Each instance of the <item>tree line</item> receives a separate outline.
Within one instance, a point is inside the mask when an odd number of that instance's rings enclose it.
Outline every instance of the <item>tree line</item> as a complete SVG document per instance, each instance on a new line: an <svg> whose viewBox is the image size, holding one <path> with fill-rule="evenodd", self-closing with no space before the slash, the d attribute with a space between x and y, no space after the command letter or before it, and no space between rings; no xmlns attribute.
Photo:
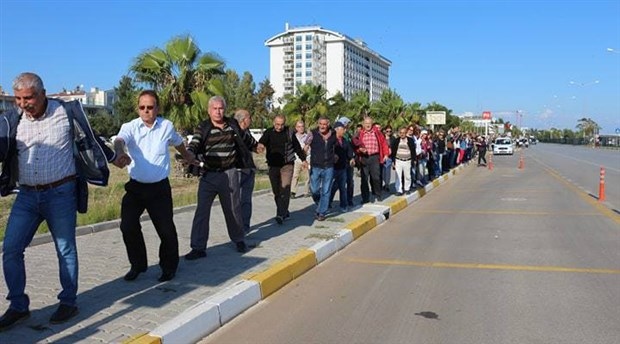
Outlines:
<svg viewBox="0 0 620 344"><path fill-rule="evenodd" d="M162 48L157 47L144 51L135 58L127 74L123 76L115 90L117 99L113 107L113 116L98 114L91 119L94 129L107 137L118 132L120 125L136 117L137 94L144 88L154 89L160 96L160 113L172 121L180 132L191 133L197 125L207 117L208 99L214 95L224 96L231 114L235 109L244 108L252 113L255 127L264 128L270 126L274 115L285 114L289 123L303 119L311 128L320 116L326 116L333 121L342 116L348 117L355 123L360 123L364 116L370 116L383 126L389 125L396 128L413 124L426 126L426 111L446 111L445 129L461 125L466 129L473 126L472 122L463 122L447 107L436 102L423 105L418 102L406 103L396 91L389 89L383 91L379 100L371 102L368 93L363 91L356 93L348 100L339 92L329 98L323 85L305 84L297 85L295 94L288 94L278 101L283 107L274 107L274 90L267 77L257 85L251 73L246 71L241 75L231 69L226 69L224 60L214 52L203 53L191 36L185 35L172 38ZM584 118L579 121L577 127L583 135L591 135L601 129L593 120ZM553 137L560 134L553 129L548 131L533 131L541 135ZM574 137L580 135L565 128L561 135ZM520 133L519 128L512 126L513 136Z"/></svg>

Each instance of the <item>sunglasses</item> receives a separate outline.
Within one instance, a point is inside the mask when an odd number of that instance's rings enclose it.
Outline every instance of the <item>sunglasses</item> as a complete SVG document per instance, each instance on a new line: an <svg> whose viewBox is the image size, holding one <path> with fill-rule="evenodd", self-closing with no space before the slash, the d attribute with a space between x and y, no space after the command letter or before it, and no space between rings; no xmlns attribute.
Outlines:
<svg viewBox="0 0 620 344"><path fill-rule="evenodd" d="M155 106L149 105L150 106L146 106L143 105L138 107L139 109L140 110L145 110L145 109L149 110L153 110Z"/></svg>

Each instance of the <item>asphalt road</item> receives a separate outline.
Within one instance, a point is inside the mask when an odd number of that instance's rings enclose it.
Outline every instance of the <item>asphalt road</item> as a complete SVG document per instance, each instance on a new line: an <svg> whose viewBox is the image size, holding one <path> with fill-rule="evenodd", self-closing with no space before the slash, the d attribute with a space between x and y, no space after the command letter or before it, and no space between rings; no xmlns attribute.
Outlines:
<svg viewBox="0 0 620 344"><path fill-rule="evenodd" d="M557 172L586 192L597 198L599 194L600 170L602 166L605 170L605 198L608 206L620 213L620 150L615 149L594 149L590 147L553 144L537 144L524 151L526 161L531 160L540 164Z"/></svg>
<svg viewBox="0 0 620 344"><path fill-rule="evenodd" d="M555 147L537 145L525 152L525 169L518 169L519 154L494 158L494 170L473 166L353 243L349 247L299 278L205 339L201 343L518 343L619 343L620 332L620 215L565 179L562 175L588 182L589 174L572 171L572 159L560 159ZM598 164L587 152L579 152L574 158Z"/></svg>

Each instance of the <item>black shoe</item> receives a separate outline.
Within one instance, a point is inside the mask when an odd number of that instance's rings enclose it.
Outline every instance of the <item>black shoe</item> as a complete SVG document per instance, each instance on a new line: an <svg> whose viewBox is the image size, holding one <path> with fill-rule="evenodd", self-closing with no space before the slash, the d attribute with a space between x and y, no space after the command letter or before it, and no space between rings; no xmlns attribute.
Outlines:
<svg viewBox="0 0 620 344"><path fill-rule="evenodd" d="M403 196L403 193L402 192L398 192L397 191L396 196Z"/></svg>
<svg viewBox="0 0 620 344"><path fill-rule="evenodd" d="M27 319L30 315L29 311L20 312L13 309L9 308L0 319L0 332L6 330L19 323Z"/></svg>
<svg viewBox="0 0 620 344"><path fill-rule="evenodd" d="M50 319L50 323L54 324L58 324L63 323L77 315L79 311L77 306L71 306L63 304L60 304L56 311L52 315Z"/></svg>
<svg viewBox="0 0 620 344"><path fill-rule="evenodd" d="M296 198L296 194L297 193L293 192L291 193L291 197L289 198L294 199Z"/></svg>
<svg viewBox="0 0 620 344"><path fill-rule="evenodd" d="M277 223L281 225L283 222L283 217L281 216L276 216L275 219Z"/></svg>
<svg viewBox="0 0 620 344"><path fill-rule="evenodd" d="M246 253L248 250L248 248L245 242L243 241L239 241L241 242L237 242L236 245L237 251L241 253Z"/></svg>
<svg viewBox="0 0 620 344"><path fill-rule="evenodd" d="M185 259L188 260L195 260L197 259L206 257L206 251L204 250L198 250L192 249L189 253L185 255Z"/></svg>
<svg viewBox="0 0 620 344"><path fill-rule="evenodd" d="M175 277L175 272L162 272L161 276L158 279L159 282L163 282L171 280Z"/></svg>
<svg viewBox="0 0 620 344"><path fill-rule="evenodd" d="M290 211L287 210L286 213L283 218L286 219L290 217Z"/></svg>
<svg viewBox="0 0 620 344"><path fill-rule="evenodd" d="M128 281L132 281L136 279L140 273L142 273L146 271L146 269L137 269L131 268L128 273L124 276L124 280Z"/></svg>

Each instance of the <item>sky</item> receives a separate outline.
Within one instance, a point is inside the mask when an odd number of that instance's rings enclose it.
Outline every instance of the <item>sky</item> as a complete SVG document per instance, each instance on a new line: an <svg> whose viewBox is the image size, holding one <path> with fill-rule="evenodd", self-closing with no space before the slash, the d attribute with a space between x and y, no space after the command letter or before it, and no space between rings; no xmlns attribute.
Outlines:
<svg viewBox="0 0 620 344"><path fill-rule="evenodd" d="M547 129L552 127L574 129L581 117L591 118L602 127L601 133L612 134L620 127L620 0L488 1L363 1L242 1L141 1L0 0L0 86L11 94L12 81L20 72L31 71L42 76L48 94L80 86L107 89L115 88L138 54L154 47L163 47L167 41L176 36L190 34L203 52L215 52L224 59L227 67L241 74L249 70L257 84L269 76L269 49L263 44L266 40L284 31L286 22L293 27L315 25L361 39L371 48L392 62L389 72L389 86L408 103L418 102L424 105L437 102L451 109L454 114L491 112L494 117L530 128Z"/></svg>

